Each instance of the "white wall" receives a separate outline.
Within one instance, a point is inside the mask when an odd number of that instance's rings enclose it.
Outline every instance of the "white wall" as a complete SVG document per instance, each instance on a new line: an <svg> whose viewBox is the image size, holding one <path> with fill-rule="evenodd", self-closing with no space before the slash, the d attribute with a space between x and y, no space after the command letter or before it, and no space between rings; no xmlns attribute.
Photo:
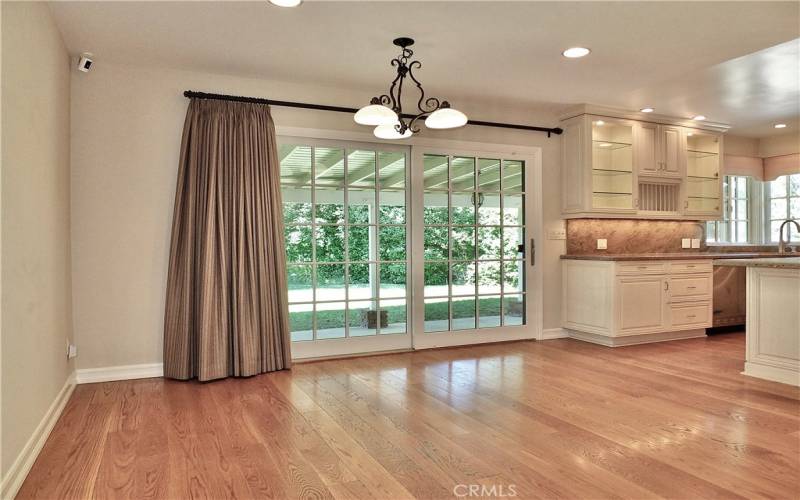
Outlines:
<svg viewBox="0 0 800 500"><path fill-rule="evenodd" d="M74 368L66 359L66 346L72 332L70 266L70 202L69 167L70 145L70 97L69 58L46 4L2 2L2 177L2 468L3 479L64 385Z"/></svg>
<svg viewBox="0 0 800 500"><path fill-rule="evenodd" d="M188 100L181 95L187 89L358 107L378 89L356 91L172 70L104 65L100 59L90 74L72 74L72 227L74 322L79 351L78 368L161 362L164 302L170 229L181 134ZM435 133L425 130L428 137L543 147L545 227L560 224L559 138L538 133L479 127L467 127L454 131ZM545 241L538 245L544 270L544 328L560 327L560 266L558 257L563 250L563 241ZM365 132L370 130L353 124L352 115L275 107L272 112L277 125ZM499 107L450 99L476 119L547 125L557 123L554 113L534 113L520 108L505 111Z"/></svg>

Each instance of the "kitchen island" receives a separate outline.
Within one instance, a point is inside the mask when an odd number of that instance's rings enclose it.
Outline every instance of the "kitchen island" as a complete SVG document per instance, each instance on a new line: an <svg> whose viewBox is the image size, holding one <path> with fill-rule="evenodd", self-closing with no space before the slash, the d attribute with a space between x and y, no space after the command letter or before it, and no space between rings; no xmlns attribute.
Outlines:
<svg viewBox="0 0 800 500"><path fill-rule="evenodd" d="M743 374L750 376L800 386L800 257L783 257L779 258L715 259L712 263L717 266L738 266L747 267L747 288L746 357Z"/></svg>

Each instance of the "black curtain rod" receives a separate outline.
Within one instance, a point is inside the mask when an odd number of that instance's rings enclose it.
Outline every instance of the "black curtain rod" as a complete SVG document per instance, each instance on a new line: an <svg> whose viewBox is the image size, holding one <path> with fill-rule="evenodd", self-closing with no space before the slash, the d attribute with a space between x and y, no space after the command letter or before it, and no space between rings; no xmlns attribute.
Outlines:
<svg viewBox="0 0 800 500"><path fill-rule="evenodd" d="M276 100L260 98L228 95L200 92L187 90L182 94L188 98L208 99L241 102L307 109L348 113L355 113L359 110L354 108L326 105ZM513 124L473 120L468 120L467 124L472 125L491 127L523 130L543 132L547 133L549 138L553 134L560 135L564 131L560 128L555 128ZM403 114L403 118L412 118L415 115Z"/></svg>

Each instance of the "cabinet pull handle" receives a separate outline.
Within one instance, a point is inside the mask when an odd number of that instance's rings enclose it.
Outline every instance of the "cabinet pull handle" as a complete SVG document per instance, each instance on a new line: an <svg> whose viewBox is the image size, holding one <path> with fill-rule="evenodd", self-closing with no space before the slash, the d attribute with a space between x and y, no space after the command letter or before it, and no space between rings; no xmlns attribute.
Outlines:
<svg viewBox="0 0 800 500"><path fill-rule="evenodd" d="M689 204L688 200L685 200L684 204L684 208L687 209L688 209Z"/></svg>
<svg viewBox="0 0 800 500"><path fill-rule="evenodd" d="M697 266L693 265L687 265L687 268L694 268Z"/></svg>
<svg viewBox="0 0 800 500"><path fill-rule="evenodd" d="M649 267L646 266L638 266L638 269L645 270Z"/></svg>
<svg viewBox="0 0 800 500"><path fill-rule="evenodd" d="M687 286L687 289L694 289L697 287L695 286Z"/></svg>
<svg viewBox="0 0 800 500"><path fill-rule="evenodd" d="M665 286L664 291L668 291L669 289L669 281L665 281Z"/></svg>
<svg viewBox="0 0 800 500"><path fill-rule="evenodd" d="M697 316L693 314L691 315L687 315L687 319L692 319L696 317Z"/></svg>

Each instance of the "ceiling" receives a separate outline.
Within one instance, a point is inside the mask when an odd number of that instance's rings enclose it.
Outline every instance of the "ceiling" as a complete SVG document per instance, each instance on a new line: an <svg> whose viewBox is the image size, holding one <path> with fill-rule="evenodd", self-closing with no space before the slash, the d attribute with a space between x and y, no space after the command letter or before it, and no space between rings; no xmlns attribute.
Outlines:
<svg viewBox="0 0 800 500"><path fill-rule="evenodd" d="M158 66L364 89L370 95L385 90L392 75L388 62L398 51L390 42L396 35L416 38L415 50L424 67L417 73L427 90L456 102L456 97L505 101L512 105L589 103L633 109L651 105L660 114L688 117L698 113L733 126L731 133L753 137L775 134L774 122L790 124L782 133L797 133L800 122L800 2L323 2L307 1L295 9L278 8L262 2L51 2L51 8L70 52L93 51L98 62ZM567 60L559 54L570 46L589 46L593 52L583 59Z"/></svg>

